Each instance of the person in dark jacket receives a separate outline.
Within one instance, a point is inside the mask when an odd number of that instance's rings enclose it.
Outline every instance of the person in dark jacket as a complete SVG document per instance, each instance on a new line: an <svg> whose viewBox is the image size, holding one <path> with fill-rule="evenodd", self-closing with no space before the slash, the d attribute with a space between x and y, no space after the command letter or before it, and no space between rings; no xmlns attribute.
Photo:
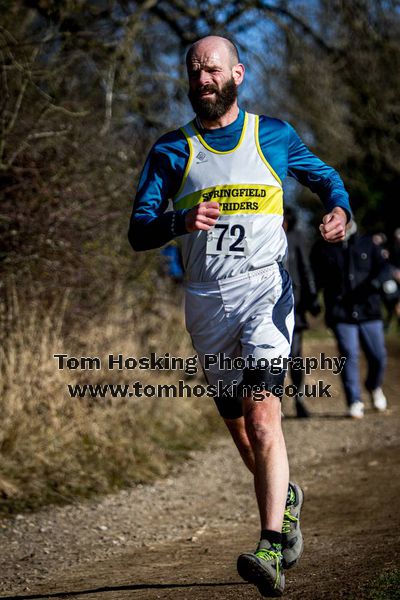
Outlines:
<svg viewBox="0 0 400 600"><path fill-rule="evenodd" d="M314 317L321 311L318 301L316 287L307 250L307 242L303 233L296 228L297 220L296 211L286 206L283 225L287 235L288 249L286 267L292 279L292 283L295 308L295 320L291 350L291 357L302 357L303 331L309 328L306 316L308 310ZM293 384L296 388L295 404L297 417L302 418L310 417L303 398L304 371L300 369L293 369L290 365L290 373Z"/></svg>
<svg viewBox="0 0 400 600"><path fill-rule="evenodd" d="M348 406L348 416L355 418L362 418L364 414L364 405L362 401L359 371L359 345L363 350L367 359L368 369L365 385L370 395L374 408L380 411L386 410L387 402L381 387L383 381L386 359L380 292L388 276L388 263L370 236L357 235L357 225L353 222L344 241L331 245L316 243L311 254L311 262L318 287L324 290L326 325L332 329L337 340L339 351L346 359L341 375Z"/></svg>

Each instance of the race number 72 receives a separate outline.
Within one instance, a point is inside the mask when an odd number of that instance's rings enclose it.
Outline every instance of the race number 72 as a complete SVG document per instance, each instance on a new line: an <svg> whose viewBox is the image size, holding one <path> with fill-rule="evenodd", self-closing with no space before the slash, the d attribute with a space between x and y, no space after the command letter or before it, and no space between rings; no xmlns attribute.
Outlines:
<svg viewBox="0 0 400 600"><path fill-rule="evenodd" d="M247 255L246 231L244 226L240 224L217 223L212 229L208 231L207 240L207 254L241 255Z"/></svg>

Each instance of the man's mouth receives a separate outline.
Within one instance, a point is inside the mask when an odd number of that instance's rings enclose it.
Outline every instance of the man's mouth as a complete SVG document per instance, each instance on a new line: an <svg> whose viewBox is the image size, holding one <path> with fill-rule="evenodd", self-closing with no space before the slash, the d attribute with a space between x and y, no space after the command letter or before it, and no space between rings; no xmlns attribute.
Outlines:
<svg viewBox="0 0 400 600"><path fill-rule="evenodd" d="M198 95L202 98L209 97L215 95L215 90L211 90L207 89L208 90L203 90L198 92Z"/></svg>

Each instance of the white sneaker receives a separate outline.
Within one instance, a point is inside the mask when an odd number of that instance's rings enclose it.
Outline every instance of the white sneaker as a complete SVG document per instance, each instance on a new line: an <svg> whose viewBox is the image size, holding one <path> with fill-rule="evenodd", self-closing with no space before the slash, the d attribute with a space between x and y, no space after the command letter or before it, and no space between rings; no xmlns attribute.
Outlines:
<svg viewBox="0 0 400 600"><path fill-rule="evenodd" d="M384 412L387 408L387 400L382 390L382 388L378 388L376 389L371 391L371 397L374 408L378 411Z"/></svg>
<svg viewBox="0 0 400 600"><path fill-rule="evenodd" d="M348 416L354 419L359 419L363 418L364 414L364 404L361 402L356 402L352 404L351 404L348 410Z"/></svg>

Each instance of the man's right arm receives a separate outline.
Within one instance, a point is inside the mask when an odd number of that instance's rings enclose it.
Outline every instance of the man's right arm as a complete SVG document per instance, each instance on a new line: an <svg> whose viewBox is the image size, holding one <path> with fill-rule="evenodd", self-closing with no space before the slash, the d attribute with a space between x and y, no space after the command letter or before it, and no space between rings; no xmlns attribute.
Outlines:
<svg viewBox="0 0 400 600"><path fill-rule="evenodd" d="M177 236L187 233L185 222L185 215L188 210L167 211L168 200L174 196L179 188L189 155L187 143L183 135L178 130L165 135L154 145L148 156L141 175L130 221L128 236L132 248L137 251L147 250L163 246Z"/></svg>
<svg viewBox="0 0 400 600"><path fill-rule="evenodd" d="M168 205L168 200L176 195L180 187L187 162L189 158L189 149L185 138L178 130L162 137L152 149L147 159L141 175L131 217L128 237L131 245L136 252L161 247L178 236L196 231L208 231L215 223L219 215L219 206L217 202L203 202L190 209L175 210L165 212Z"/></svg>

